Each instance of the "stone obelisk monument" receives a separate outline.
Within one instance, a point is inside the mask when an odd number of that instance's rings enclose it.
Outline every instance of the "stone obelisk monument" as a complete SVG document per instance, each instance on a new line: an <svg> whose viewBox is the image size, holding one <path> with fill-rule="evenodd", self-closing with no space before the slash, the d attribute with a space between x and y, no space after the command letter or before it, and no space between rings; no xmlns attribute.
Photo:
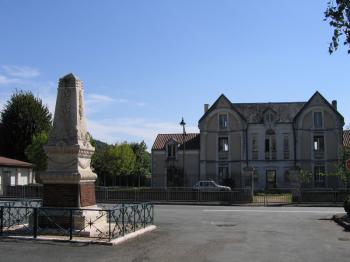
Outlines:
<svg viewBox="0 0 350 262"><path fill-rule="evenodd" d="M97 177L95 173L91 170L91 157L95 150L90 143L90 137L87 131L85 118L84 105L83 84L81 80L71 73L59 79L59 83L53 124L53 128L49 136L48 143L44 148L48 157L48 166L47 171L40 176L44 186L43 203L43 207L82 207L91 206L96 204L95 191L95 181Z"/></svg>

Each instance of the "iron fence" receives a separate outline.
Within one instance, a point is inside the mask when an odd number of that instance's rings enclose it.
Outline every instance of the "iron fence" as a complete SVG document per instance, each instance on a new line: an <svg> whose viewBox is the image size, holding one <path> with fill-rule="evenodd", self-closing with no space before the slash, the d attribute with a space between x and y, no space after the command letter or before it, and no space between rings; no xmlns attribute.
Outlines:
<svg viewBox="0 0 350 262"><path fill-rule="evenodd" d="M152 203L142 203L138 204L121 205L111 208L92 208L88 209L68 208L55 208L13 205L5 205L0 206L0 236L26 236L35 238L39 237L56 238L65 240L82 239L104 241L109 241L150 225L154 224L154 207Z"/></svg>
<svg viewBox="0 0 350 262"><path fill-rule="evenodd" d="M269 204L298 203L341 203L350 193L349 189L340 189L336 190L327 188L321 189L278 188L266 190L256 190L252 199L251 188L236 188L231 191L211 191L195 190L191 188L134 188L112 187L102 187L96 186L96 198L99 203L132 202L147 202L151 201L156 202L216 202L228 204L241 203ZM42 185L28 185L26 186L14 186L8 187L7 193L1 197L5 201L15 198L24 200L33 198L42 199Z"/></svg>
<svg viewBox="0 0 350 262"><path fill-rule="evenodd" d="M96 188L96 200L101 203L106 202L106 203L111 202L119 201L128 202L141 202L145 201L162 202L212 202L235 203L240 203L247 202L251 201L251 197L249 191L244 190L236 191L207 191L188 189L160 189L130 189L126 190L116 189L106 187L100 188Z"/></svg>

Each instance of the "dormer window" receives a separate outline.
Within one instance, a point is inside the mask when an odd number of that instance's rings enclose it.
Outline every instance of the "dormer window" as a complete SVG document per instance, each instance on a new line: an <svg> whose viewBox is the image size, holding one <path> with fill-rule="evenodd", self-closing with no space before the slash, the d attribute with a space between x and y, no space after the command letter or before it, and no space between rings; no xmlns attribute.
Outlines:
<svg viewBox="0 0 350 262"><path fill-rule="evenodd" d="M173 159L176 158L176 144L168 144L167 147L167 155L168 159L171 158Z"/></svg>
<svg viewBox="0 0 350 262"><path fill-rule="evenodd" d="M220 114L219 117L219 128L222 129L227 129L228 125L227 114Z"/></svg>
<svg viewBox="0 0 350 262"><path fill-rule="evenodd" d="M314 128L322 128L323 126L323 119L322 112L314 112Z"/></svg>

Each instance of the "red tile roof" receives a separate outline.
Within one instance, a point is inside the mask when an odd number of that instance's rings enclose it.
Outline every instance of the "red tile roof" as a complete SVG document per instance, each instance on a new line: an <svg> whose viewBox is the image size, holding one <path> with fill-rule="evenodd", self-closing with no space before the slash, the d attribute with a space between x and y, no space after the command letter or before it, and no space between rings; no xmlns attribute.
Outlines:
<svg viewBox="0 0 350 262"><path fill-rule="evenodd" d="M165 145L171 140L173 140L180 144L180 149L182 149L183 136L182 132L177 134L158 134L152 148L152 150L163 150L165 149ZM189 133L185 135L186 149L189 150L199 150L200 146L200 134L198 133Z"/></svg>
<svg viewBox="0 0 350 262"><path fill-rule="evenodd" d="M0 166L17 167L33 167L34 165L30 163L25 162L17 160L4 157L0 156Z"/></svg>
<svg viewBox="0 0 350 262"><path fill-rule="evenodd" d="M347 147L350 147L350 130L344 130L343 133L343 145Z"/></svg>

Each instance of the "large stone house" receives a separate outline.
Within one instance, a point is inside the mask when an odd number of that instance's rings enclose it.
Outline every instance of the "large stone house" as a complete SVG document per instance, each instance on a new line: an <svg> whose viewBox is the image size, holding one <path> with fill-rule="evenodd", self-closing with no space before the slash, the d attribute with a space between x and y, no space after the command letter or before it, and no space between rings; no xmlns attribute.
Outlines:
<svg viewBox="0 0 350 262"><path fill-rule="evenodd" d="M227 184L236 188L250 187L254 177L254 188L258 189L281 188L293 187L297 175L296 170L303 170L313 174L308 186L322 188L340 186L338 179L321 174L334 172L339 163L343 142L343 133L344 119L337 109L337 103L334 99L331 104L317 91L307 102L247 103L233 103L222 94L210 108L207 103L204 107L204 115L198 120L199 134L158 134L152 149L152 187L184 186L192 187L194 183L200 180L213 180L220 184Z"/></svg>

